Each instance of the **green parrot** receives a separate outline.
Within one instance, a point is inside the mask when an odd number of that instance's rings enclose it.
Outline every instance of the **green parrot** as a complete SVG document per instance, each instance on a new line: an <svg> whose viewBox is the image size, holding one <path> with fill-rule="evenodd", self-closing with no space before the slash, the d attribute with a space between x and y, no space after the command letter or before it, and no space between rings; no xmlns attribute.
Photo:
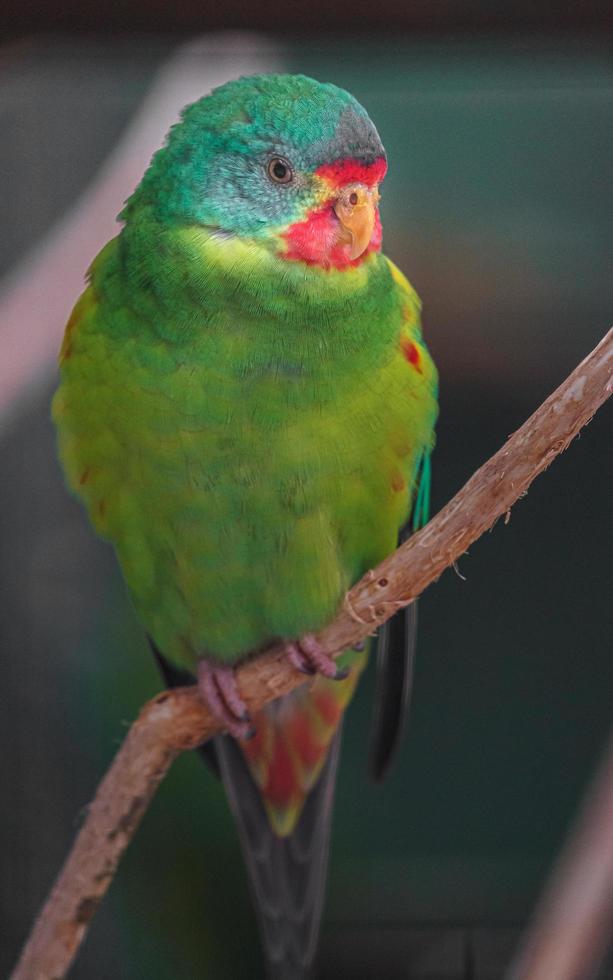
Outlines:
<svg viewBox="0 0 613 980"><path fill-rule="evenodd" d="M223 779L243 844L271 978L293 980L308 976L315 955L324 891L333 792L343 715L367 658L368 646L345 651L336 662L318 644L313 634L332 619L348 589L396 546L399 537L427 521L437 393L437 373L422 339L419 298L402 274L380 251L379 188L387 169L384 147L364 108L346 91L299 75L263 75L233 80L185 109L121 213L122 229L102 250L89 269L89 284L70 316L61 351L61 382L52 406L67 483L85 504L96 531L114 545L130 595L169 686L194 681L226 732L202 750ZM415 621L413 606L378 635L378 709L371 760L375 776L384 774L397 741L410 683ZM249 717L235 680L235 666L280 639L293 666L310 677L296 691Z"/></svg>

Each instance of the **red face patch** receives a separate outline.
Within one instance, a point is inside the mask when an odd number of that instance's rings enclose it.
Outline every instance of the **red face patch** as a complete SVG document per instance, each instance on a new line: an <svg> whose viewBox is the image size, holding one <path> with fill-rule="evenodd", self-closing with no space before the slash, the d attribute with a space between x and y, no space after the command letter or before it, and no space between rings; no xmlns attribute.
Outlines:
<svg viewBox="0 0 613 980"><path fill-rule="evenodd" d="M353 260L349 258L347 246L338 242L339 222L331 204L310 213L306 219L291 226L283 236L287 244L287 250L283 257L287 259L299 260L314 265L319 265L325 268L335 268L340 269L358 266L368 253L381 250L382 230L379 215L377 210L374 229L369 246L361 256Z"/></svg>
<svg viewBox="0 0 613 980"><path fill-rule="evenodd" d="M375 215L375 224L369 245L359 257L351 259L347 245L339 241L340 222L333 208L336 198L342 188L353 183L362 183L371 188L384 178L387 167L386 161L382 158L369 165L365 165L356 160L348 159L323 165L316 170L316 175L328 184L330 190L329 199L309 213L305 219L290 226L282 236L286 244L284 258L322 267L340 269L358 266L368 254L381 250L382 232L378 208Z"/></svg>

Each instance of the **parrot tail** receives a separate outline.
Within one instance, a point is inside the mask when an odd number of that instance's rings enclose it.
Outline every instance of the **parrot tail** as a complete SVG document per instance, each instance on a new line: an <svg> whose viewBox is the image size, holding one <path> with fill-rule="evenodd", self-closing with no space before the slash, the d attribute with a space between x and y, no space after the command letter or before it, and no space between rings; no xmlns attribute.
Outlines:
<svg viewBox="0 0 613 980"><path fill-rule="evenodd" d="M244 755L234 740L226 735L214 739L218 760L224 785L237 826L253 892L266 954L269 980L307 980L316 951L324 898L335 780L340 747L341 729L340 725L330 744L326 760L317 781L308 795L299 818L291 833L282 837L275 834Z"/></svg>

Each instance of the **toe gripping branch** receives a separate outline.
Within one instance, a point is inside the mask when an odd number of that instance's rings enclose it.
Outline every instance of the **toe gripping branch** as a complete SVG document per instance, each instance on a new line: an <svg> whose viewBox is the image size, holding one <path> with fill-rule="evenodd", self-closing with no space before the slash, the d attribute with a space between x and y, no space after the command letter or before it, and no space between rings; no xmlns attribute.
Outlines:
<svg viewBox="0 0 613 980"><path fill-rule="evenodd" d="M197 677L199 690L206 703L215 717L235 739L247 739L253 737L255 730L245 703L239 694L234 667L214 664L203 658L198 664ZM286 649L288 661L299 671L310 676L318 674L334 680L343 680L349 675L349 668L338 668L334 658L325 651L313 634L307 634L300 639L288 643Z"/></svg>
<svg viewBox="0 0 613 980"><path fill-rule="evenodd" d="M255 733L250 716L245 703L239 694L234 669L229 666L212 665L208 660L200 660L197 672L198 686L202 696L215 717L234 738L241 739L251 738Z"/></svg>
<svg viewBox="0 0 613 980"><path fill-rule="evenodd" d="M288 643L286 648L288 661L299 671L308 675L320 674L328 678L336 680L344 680L349 674L349 668L342 669L338 667L334 658L326 653L313 634L307 634L299 640Z"/></svg>

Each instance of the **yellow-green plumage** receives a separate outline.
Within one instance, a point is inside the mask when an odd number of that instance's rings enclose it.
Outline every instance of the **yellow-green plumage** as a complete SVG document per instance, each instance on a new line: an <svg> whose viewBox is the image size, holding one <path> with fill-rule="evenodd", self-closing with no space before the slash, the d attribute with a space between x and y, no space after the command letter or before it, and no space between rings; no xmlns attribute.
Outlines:
<svg viewBox="0 0 613 980"><path fill-rule="evenodd" d="M196 232L170 231L175 257L190 268L207 267L201 306L194 302L190 318L175 336L153 330L141 313L130 283L121 284L120 239L109 244L93 266L90 286L76 309L62 359L62 383L54 403L62 456L72 487L84 500L96 529L115 544L137 612L161 651L190 670L201 654L233 662L278 637L292 637L326 624L349 586L394 547L399 529L407 518L418 459L430 448L435 407L434 369L420 338L418 299L382 255L372 255L360 268L347 271L308 269L293 323L255 309L250 317L232 307L232 278L237 275L248 277L269 261L237 242L218 240ZM333 291L332 313L324 323L309 314L308 290ZM420 345L420 372L410 365L402 351L403 335ZM226 298L207 310L206 292L212 279Z"/></svg>

